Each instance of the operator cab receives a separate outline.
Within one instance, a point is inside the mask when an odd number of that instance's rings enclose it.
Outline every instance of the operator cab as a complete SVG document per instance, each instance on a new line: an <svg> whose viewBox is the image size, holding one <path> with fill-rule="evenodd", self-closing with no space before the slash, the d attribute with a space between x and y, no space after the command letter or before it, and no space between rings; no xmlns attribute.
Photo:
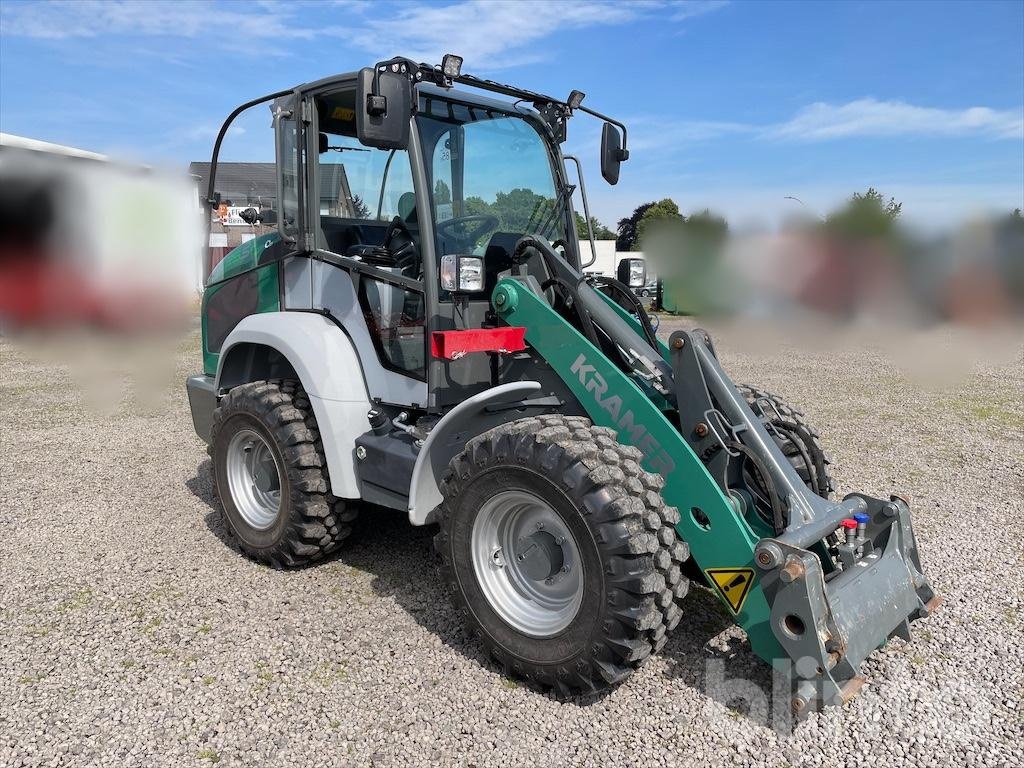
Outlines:
<svg viewBox="0 0 1024 768"><path fill-rule="evenodd" d="M566 101L401 60L397 60L268 96L240 107L222 127L211 165L207 204L225 214L216 179L218 154L225 137L257 134L243 119L270 105L275 135L276 198L244 189L245 201L254 208L242 217L253 233L215 268L203 302L211 331L203 335L207 374L215 372L220 345L238 322L252 313L294 309L321 312L337 320L356 341L364 370L383 404L439 412L503 381L544 377L544 364L526 354L439 356L430 347L435 334L500 327L490 297L500 278L515 275L564 315L568 311L551 258L580 272L582 263L571 198L578 187L569 183L560 148L568 118L583 98L577 91ZM602 145L602 173L612 181L605 167L626 158L626 150L606 151L625 139L613 129ZM453 88L455 82L516 99L502 100ZM547 257L534 248L517 255L517 247L530 238L552 252ZM221 221L230 227L231 211Z"/></svg>

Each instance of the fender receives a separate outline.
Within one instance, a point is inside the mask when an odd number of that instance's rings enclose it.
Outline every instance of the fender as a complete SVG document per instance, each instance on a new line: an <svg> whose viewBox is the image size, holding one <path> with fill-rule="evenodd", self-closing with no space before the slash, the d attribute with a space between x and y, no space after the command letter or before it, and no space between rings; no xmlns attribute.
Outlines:
<svg viewBox="0 0 1024 768"><path fill-rule="evenodd" d="M261 312L247 316L232 330L222 346L215 383L215 391L219 393L223 368L233 346L250 343L274 348L288 360L308 395L318 426L326 458L332 493L341 498L359 498L360 494L355 468L355 439L370 429L367 414L371 407L358 354L348 336L326 317L312 312Z"/></svg>
<svg viewBox="0 0 1024 768"><path fill-rule="evenodd" d="M443 499L439 486L440 479L452 458L470 437L497 425L502 421L485 419L485 412L488 406L522 400L529 394L542 388L540 383L535 381L510 382L486 390L467 399L444 415L429 433L418 455L412 474L409 497L409 518L411 523L418 526L433 522L433 512ZM486 420L485 429L476 429L461 437L474 420Z"/></svg>

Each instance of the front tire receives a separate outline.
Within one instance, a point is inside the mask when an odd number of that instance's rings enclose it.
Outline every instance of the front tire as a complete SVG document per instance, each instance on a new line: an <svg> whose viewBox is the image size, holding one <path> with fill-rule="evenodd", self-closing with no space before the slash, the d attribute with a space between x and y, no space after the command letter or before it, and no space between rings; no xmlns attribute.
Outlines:
<svg viewBox="0 0 1024 768"><path fill-rule="evenodd" d="M221 501L224 526L244 553L256 561L281 569L313 563L331 553L350 533L356 513L331 494L326 461L308 396L296 380L255 381L235 387L222 399L214 414L211 436L211 449L215 486Z"/></svg>
<svg viewBox="0 0 1024 768"><path fill-rule="evenodd" d="M441 529L434 541L456 605L492 657L509 673L564 694L594 691L620 682L647 657L661 648L683 614L676 602L686 594L689 584L681 569L690 552L673 528L680 518L676 509L665 505L661 497L662 477L641 470L639 450L619 444L612 429L594 427L587 418L550 415L510 422L474 438L451 463L442 484Z"/></svg>

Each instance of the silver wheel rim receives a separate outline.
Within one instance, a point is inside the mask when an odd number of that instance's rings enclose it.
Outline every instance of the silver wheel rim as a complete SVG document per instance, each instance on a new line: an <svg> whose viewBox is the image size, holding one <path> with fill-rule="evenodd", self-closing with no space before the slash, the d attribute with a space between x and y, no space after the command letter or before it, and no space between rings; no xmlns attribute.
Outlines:
<svg viewBox="0 0 1024 768"><path fill-rule="evenodd" d="M226 473L232 501L244 521L255 530L265 530L271 527L277 519L281 504L281 472L273 452L264 438L252 429L242 429L232 437L227 449L226 462Z"/></svg>
<svg viewBox="0 0 1024 768"><path fill-rule="evenodd" d="M584 589L583 570L577 543L563 521L546 502L526 491L510 490L499 493L484 503L475 519L471 534L471 545L474 569L481 588L490 606L504 621L523 634L540 638L556 635L570 625L582 604Z"/></svg>

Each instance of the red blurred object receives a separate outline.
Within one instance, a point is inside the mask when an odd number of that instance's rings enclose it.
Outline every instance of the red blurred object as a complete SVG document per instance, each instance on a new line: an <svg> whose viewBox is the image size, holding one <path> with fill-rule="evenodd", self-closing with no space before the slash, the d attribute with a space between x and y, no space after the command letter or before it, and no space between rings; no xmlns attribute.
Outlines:
<svg viewBox="0 0 1024 768"><path fill-rule="evenodd" d="M70 327L92 327L123 331L149 330L182 324L187 309L159 287L131 278L115 287L98 283L84 270L74 265L71 260L55 258L41 251L1 249L0 254L0 317L14 329L54 329Z"/></svg>
<svg viewBox="0 0 1024 768"><path fill-rule="evenodd" d="M844 528L850 530L856 529L858 524L856 520L848 518L843 520L840 525Z"/></svg>

